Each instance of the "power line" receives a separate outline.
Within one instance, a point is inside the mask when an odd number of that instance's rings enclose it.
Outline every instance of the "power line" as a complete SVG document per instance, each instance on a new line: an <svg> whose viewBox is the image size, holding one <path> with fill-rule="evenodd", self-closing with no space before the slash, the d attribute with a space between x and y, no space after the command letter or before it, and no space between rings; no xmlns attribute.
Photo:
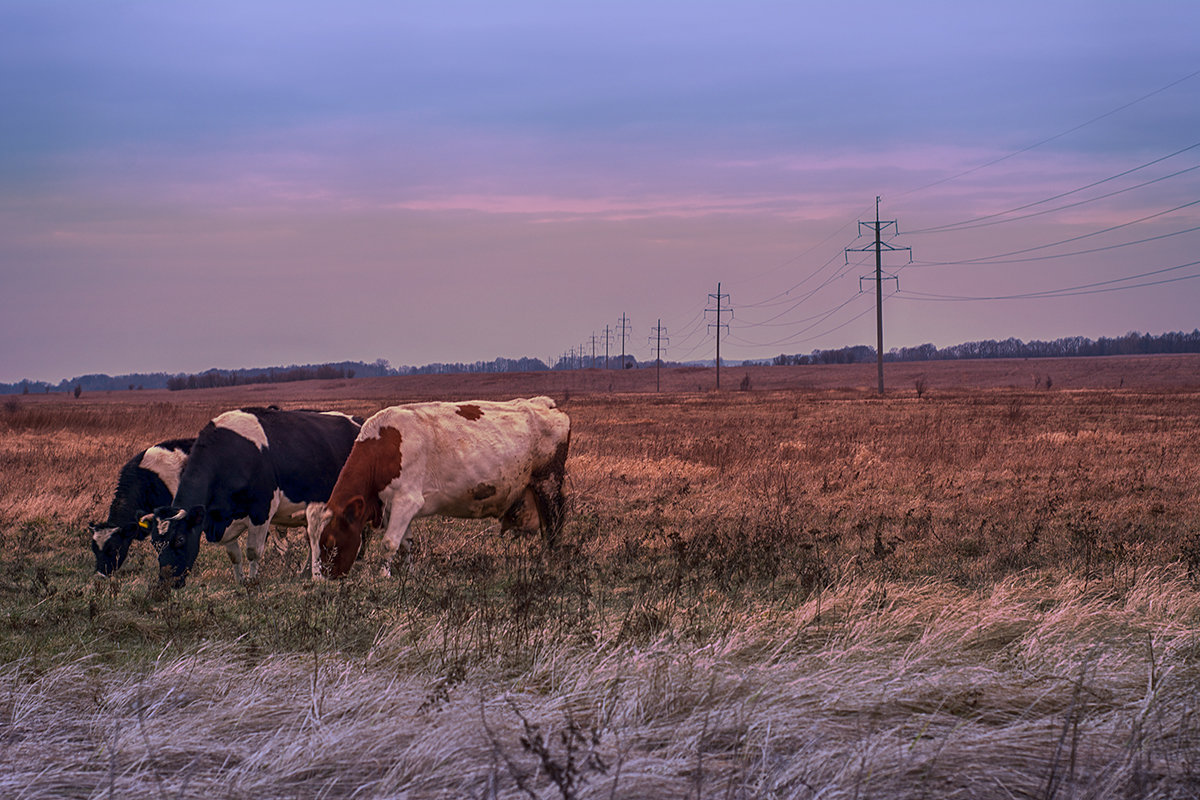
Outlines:
<svg viewBox="0 0 1200 800"><path fill-rule="evenodd" d="M742 279L746 281L752 281L797 262L805 256L821 247L839 235L856 222L858 217L867 212L871 206L868 205L838 229L819 242L785 261L759 273ZM835 260L836 255L812 273L786 290L757 303L741 304L739 308L759 307L769 305L774 300L784 296L805 283Z"/></svg>
<svg viewBox="0 0 1200 800"><path fill-rule="evenodd" d="M684 328L686 333L682 334L682 339L679 344L689 339L704 329L705 318L703 308L695 314L689 321L680 327Z"/></svg>
<svg viewBox="0 0 1200 800"><path fill-rule="evenodd" d="M935 228L925 229L923 233L957 232L1012 222L1025 220L1075 208L1148 186L1174 177L1200 169L1200 164L1135 185L1072 203L1016 217L988 222L983 222L976 225L962 225L958 227Z"/></svg>
<svg viewBox="0 0 1200 800"><path fill-rule="evenodd" d="M1140 239L1087 249L1058 254L1015 259L1006 259L996 256L956 261L936 262L923 261L914 263L908 266L925 267L970 265L983 266L1034 262L1092 254L1143 244L1189 233L1200 231L1200 226L1194 226L1189 228ZM1057 246L1061 242L1053 245L1045 245L1041 247Z"/></svg>
<svg viewBox="0 0 1200 800"><path fill-rule="evenodd" d="M793 300L791 305L773 316L759 322L749 322L748 327L774 327L790 325L805 321L809 318L785 322L774 322L779 318L794 310L802 304L813 297L822 289L851 272L854 267L862 266L869 259L864 258L846 265L813 289ZM847 248L843 248L843 256Z"/></svg>
<svg viewBox="0 0 1200 800"><path fill-rule="evenodd" d="M1166 155L1116 174L1077 188L1006 210L943 225L909 231L908 235L915 235L948 231L971 229L981 222L1020 211L1078 193L1131 174L1181 154L1200 147L1199 141ZM1180 173L1175 173L1166 177L1173 177Z"/></svg>
<svg viewBox="0 0 1200 800"><path fill-rule="evenodd" d="M1200 205L1200 200L1194 200L1165 210L1156 212L1136 219L1087 233L1054 242L994 255L956 261L951 263L962 264L983 263L1011 257L1067 244L1118 230L1138 224L1188 208Z"/></svg>
<svg viewBox="0 0 1200 800"><path fill-rule="evenodd" d="M807 339L796 340L797 336L807 332L832 316L843 308L863 297L863 293L855 292L847 299L839 304L799 322L813 321L811 324L793 333L775 340L766 342L758 342L747 340L739 335L730 334L731 337L743 344L761 347L770 347L802 341Z"/></svg>
<svg viewBox="0 0 1200 800"><path fill-rule="evenodd" d="M834 326L819 333L797 339L795 336L762 345L755 343L747 343L755 346L766 346L786 344L794 345L803 342L820 339L845 327L867 315L873 310L871 306L868 307L846 320ZM845 303L834 310L838 310L863 295L857 292ZM885 302L898 295L894 293L883 296Z"/></svg>
<svg viewBox="0 0 1200 800"><path fill-rule="evenodd" d="M1051 298L1121 291L1188 280L1200 277L1200 273L1160 280L1143 282L1121 286L1113 285L1140 278L1163 274L1200 265L1200 260L1175 266L1153 270L1113 279L1074 286L1048 290L1008 295L978 296L942 295L917 291L905 291L904 298L913 300L950 301L960 302Z"/></svg>
<svg viewBox="0 0 1200 800"><path fill-rule="evenodd" d="M920 192L963 177L1007 160L1068 135L1108 117L1118 113L1199 75L1200 70L1196 70L1138 98L1061 132L984 163L947 177L897 195L901 197Z"/></svg>

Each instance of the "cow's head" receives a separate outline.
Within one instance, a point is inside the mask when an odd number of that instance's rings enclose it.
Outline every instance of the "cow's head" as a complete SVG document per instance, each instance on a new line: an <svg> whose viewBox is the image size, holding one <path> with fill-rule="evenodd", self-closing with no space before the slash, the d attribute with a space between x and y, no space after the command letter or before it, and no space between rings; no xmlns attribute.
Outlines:
<svg viewBox="0 0 1200 800"><path fill-rule="evenodd" d="M188 509L166 506L158 508L154 513L157 523L151 526L151 541L159 552L159 578L161 583L168 583L175 588L181 588L185 585L187 573L194 563L198 553L200 540L207 518L204 506L196 505Z"/></svg>
<svg viewBox="0 0 1200 800"><path fill-rule="evenodd" d="M136 539L143 539L148 535L154 514L139 514L136 522L121 526L116 526L106 522L98 522L88 523L91 536L91 545L95 558L97 577L109 578L126 560L131 543Z"/></svg>
<svg viewBox="0 0 1200 800"><path fill-rule="evenodd" d="M115 525L104 522L87 523L91 536L91 552L96 556L96 577L107 578L118 570L130 553L130 546L133 540L146 538L154 521L154 513L138 511L137 521L126 525Z"/></svg>
<svg viewBox="0 0 1200 800"><path fill-rule="evenodd" d="M320 516L317 528L322 572L325 577L338 578L347 574L358 556L365 524L371 521L364 496L357 495L343 505L331 502Z"/></svg>

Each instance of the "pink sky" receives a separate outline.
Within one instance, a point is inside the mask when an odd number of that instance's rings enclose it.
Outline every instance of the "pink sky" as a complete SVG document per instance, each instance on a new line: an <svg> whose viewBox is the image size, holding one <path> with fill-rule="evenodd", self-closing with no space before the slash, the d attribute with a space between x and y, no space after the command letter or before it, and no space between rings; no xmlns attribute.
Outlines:
<svg viewBox="0 0 1200 800"><path fill-rule="evenodd" d="M940 302L927 297L1016 295L1112 280L1196 261L1200 205L1162 213L1200 198L1200 147L1163 158L1200 141L1200 66L1194 43L1200 8L1178 3L1018 3L988 10L926 2L898 13L889 3L815 12L798 4L615 3L588 10L556 4L348 4L130 4L14 2L0 10L0 91L9 112L0 129L1 382L60 379L90 372L185 371L350 359L410 364L526 356L554 359L626 314L633 320L633 354L645 359L648 330L660 317L671 338L670 359L712 358L712 343L701 312L719 280L736 312L723 355L737 360L874 342L871 296L856 293L868 266L845 267L842 255L879 196L917 262L892 259L902 294L886 303L887 348L1015 336L1026 340L1196 328L1200 281L1192 280L1063 298ZM1076 238L1023 263L963 263ZM917 233L1039 202L987 226ZM1095 232L1155 214L1156 218L1105 233ZM1172 279L1200 273L1188 268L1162 274Z"/></svg>

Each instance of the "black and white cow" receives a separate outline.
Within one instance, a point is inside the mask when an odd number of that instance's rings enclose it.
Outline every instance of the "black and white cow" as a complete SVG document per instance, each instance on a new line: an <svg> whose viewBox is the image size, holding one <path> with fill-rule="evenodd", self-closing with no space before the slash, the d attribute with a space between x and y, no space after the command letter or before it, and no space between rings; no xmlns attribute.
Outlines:
<svg viewBox="0 0 1200 800"><path fill-rule="evenodd" d="M270 525L308 526L314 567L320 562L314 527L360 430L361 420L336 412L288 411L271 408L246 408L223 413L209 422L197 437L172 503L155 511L160 524L150 533L159 548L159 581L181 588L197 556L201 537L226 547L239 583L255 577ZM249 530L246 549L247 573L243 578L240 534Z"/></svg>
<svg viewBox="0 0 1200 800"><path fill-rule="evenodd" d="M92 549L95 556L97 576L106 578L113 574L125 561L132 541L147 538L154 510L171 502L179 485L180 477L194 441L190 438L164 441L141 452L124 464L119 473L117 486L105 521L90 523Z"/></svg>

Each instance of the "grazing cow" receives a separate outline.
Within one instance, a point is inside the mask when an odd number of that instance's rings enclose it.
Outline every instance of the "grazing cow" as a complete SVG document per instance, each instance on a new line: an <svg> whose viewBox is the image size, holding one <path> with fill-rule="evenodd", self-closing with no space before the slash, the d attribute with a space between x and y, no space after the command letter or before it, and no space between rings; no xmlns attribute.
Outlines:
<svg viewBox="0 0 1200 800"><path fill-rule="evenodd" d="M162 524L151 535L160 547L159 582L181 588L197 556L201 534L210 542L224 544L239 582L243 582L241 546L237 538L248 529L246 556L248 566L246 579L254 579L270 524L293 526L308 524L310 544L315 542L312 526L329 495L359 431L362 421L337 412L287 411L271 408L246 408L223 413L208 423L198 436L181 478L173 503L154 512ZM317 571L317 551L314 545L311 559Z"/></svg>
<svg viewBox="0 0 1200 800"><path fill-rule="evenodd" d="M324 577L345 576L359 553L364 525L384 526L385 551L381 573L389 576L391 559L402 544L407 548L408 525L416 517L438 515L466 518L499 517L502 529L542 529L550 545L561 531L564 503L562 490L570 431L570 418L548 396L502 402L435 402L389 407L366 420L317 525Z"/></svg>
<svg viewBox="0 0 1200 800"><path fill-rule="evenodd" d="M155 509L171 502L179 485L180 476L195 439L173 439L156 444L133 457L120 470L116 489L105 521L90 523L92 538L91 546L95 556L97 577L108 578L125 562L132 540L146 538Z"/></svg>

